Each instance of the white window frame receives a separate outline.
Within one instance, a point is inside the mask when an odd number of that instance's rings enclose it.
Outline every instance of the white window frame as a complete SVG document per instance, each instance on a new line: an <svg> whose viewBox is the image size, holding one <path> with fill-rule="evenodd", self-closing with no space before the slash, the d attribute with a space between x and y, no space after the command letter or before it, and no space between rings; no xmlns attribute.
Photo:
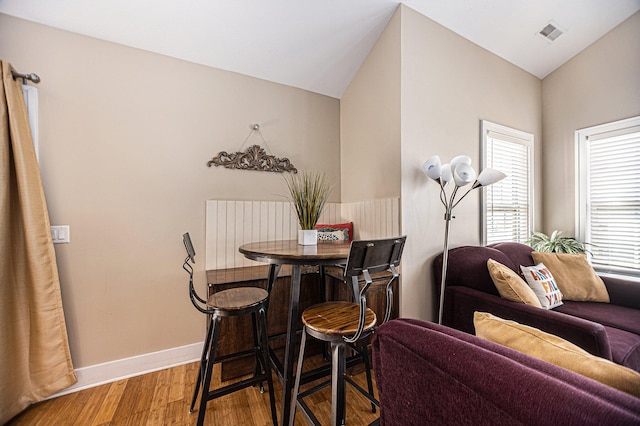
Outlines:
<svg viewBox="0 0 640 426"><path fill-rule="evenodd" d="M529 238L534 226L534 138L533 134L495 123L485 120L481 120L480 124L481 142L480 157L482 169L488 167L490 154L487 152L488 144L488 139L492 137L505 141L522 145L526 148L528 161L526 166L528 183L527 188L528 209L527 226L528 227L527 238ZM487 188L482 188L480 211L480 238L482 246L487 244L487 221L488 217L487 210ZM493 185L508 184L508 178Z"/></svg>
<svg viewBox="0 0 640 426"><path fill-rule="evenodd" d="M575 131L576 155L576 222L575 234L582 242L591 243L589 210L588 205L590 201L588 184L589 180L588 170L589 148L589 141L608 139L640 132L640 116L629 118L586 128ZM599 272L614 275L624 275L640 279L640 274L636 271L626 268L599 263L588 253L589 258L593 263L594 269Z"/></svg>

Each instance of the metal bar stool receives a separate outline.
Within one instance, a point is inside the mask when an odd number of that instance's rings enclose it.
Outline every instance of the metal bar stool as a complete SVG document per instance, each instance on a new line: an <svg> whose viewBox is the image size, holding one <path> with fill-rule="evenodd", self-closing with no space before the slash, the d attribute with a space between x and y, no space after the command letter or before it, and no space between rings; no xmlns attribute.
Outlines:
<svg viewBox="0 0 640 426"><path fill-rule="evenodd" d="M205 300L200 297L195 290L193 283L193 268L189 262L195 263L195 252L189 234L185 232L183 240L187 255L182 268L189 274L189 288L191 301L197 310L210 316L209 323L201 357L198 375L190 408L192 414L201 385L202 389L197 425L203 425L207 402L213 399L259 383L263 392L263 382L268 381L270 404L273 424L277 426L277 418L273 385L269 361L266 316L266 309L269 293L263 289L256 287L242 287L229 289L214 293ZM252 314L254 345L253 349L216 358L215 353L220 331L220 322L222 317L245 315ZM224 360L252 354L256 355L256 362L253 377L214 390L210 390L213 367L214 364Z"/></svg>
<svg viewBox="0 0 640 426"><path fill-rule="evenodd" d="M388 270L393 274L386 286L387 300L385 315L382 324L390 319L393 303L392 282L400 276L396 269L399 265L406 238L406 236L388 239L353 241L345 270L345 279L350 279L359 296L355 303L340 301L321 303L310 307L303 312L302 319L304 326L293 393L289 426L293 426L297 407L301 410L308 422L319 426L318 420L305 402L304 398L331 383L332 389L332 425L344 425L346 414L346 392L345 383L349 383L375 405L380 406L373 394L364 390L345 374L346 366L345 348L350 344L364 338L373 333L377 320L375 313L366 306L366 292L372 283L371 274ZM319 384L300 394L300 385L307 335L331 344L332 362L331 381ZM360 290L358 282L359 276L363 276L365 284Z"/></svg>

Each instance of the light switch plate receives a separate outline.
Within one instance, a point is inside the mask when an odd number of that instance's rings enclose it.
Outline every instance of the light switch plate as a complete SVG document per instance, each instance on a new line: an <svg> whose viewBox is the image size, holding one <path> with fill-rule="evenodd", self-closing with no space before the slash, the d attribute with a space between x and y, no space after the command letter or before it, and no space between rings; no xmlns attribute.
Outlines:
<svg viewBox="0 0 640 426"><path fill-rule="evenodd" d="M63 243L70 243L70 228L67 224L62 226L50 226L52 238L54 244Z"/></svg>

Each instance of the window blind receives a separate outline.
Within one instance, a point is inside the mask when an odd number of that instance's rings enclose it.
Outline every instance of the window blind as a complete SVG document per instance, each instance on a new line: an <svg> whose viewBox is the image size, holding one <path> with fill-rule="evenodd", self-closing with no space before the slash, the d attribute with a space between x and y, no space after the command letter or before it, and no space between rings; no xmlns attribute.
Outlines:
<svg viewBox="0 0 640 426"><path fill-rule="evenodd" d="M627 273L640 276L640 166L640 131L633 129L632 133L608 135L596 135L587 138L586 185L586 218L585 241L590 243L589 249L593 266L600 270Z"/></svg>
<svg viewBox="0 0 640 426"><path fill-rule="evenodd" d="M487 137L487 166L504 172L507 176L504 180L485 188L486 232L486 244L509 241L524 242L529 238L531 232L529 219L531 214L530 208L529 189L531 183L529 179L529 146L495 137Z"/></svg>

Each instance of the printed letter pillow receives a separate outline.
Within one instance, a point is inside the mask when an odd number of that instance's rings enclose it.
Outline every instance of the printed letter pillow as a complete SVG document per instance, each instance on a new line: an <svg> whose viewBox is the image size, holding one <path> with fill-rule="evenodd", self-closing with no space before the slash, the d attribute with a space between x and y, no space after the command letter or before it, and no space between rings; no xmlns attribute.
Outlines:
<svg viewBox="0 0 640 426"><path fill-rule="evenodd" d="M541 308L542 307L538 298L531 288L527 284L518 274L508 267L492 259L488 259L487 262L488 271L496 287L502 298L512 301L523 303Z"/></svg>
<svg viewBox="0 0 640 426"><path fill-rule="evenodd" d="M520 267L529 287L533 290L543 308L550 309L562 305L562 300L563 296L561 292L558 288L552 274L544 264L541 263L537 265L528 267L520 266Z"/></svg>
<svg viewBox="0 0 640 426"><path fill-rule="evenodd" d="M477 337L494 342L555 365L572 371L640 398L640 374L626 367L614 363L608 360L590 354L574 344L554 335L546 333L538 329L500 318L488 313L474 312L474 324Z"/></svg>
<svg viewBox="0 0 640 426"><path fill-rule="evenodd" d="M588 262L584 254L572 254L537 252L532 252L532 257L536 263L544 263L552 273L561 292L565 300L601 302L609 303L610 301L607 290L603 281L596 273Z"/></svg>

